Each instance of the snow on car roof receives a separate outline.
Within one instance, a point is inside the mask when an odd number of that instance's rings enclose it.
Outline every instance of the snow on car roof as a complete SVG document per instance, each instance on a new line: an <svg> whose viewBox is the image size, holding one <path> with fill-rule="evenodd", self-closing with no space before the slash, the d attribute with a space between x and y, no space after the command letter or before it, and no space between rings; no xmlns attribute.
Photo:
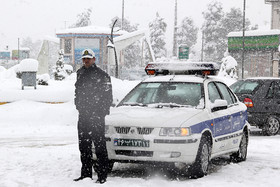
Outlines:
<svg viewBox="0 0 280 187"><path fill-rule="evenodd" d="M178 61L165 61L149 63L150 64L146 67L149 68L156 69L154 68L160 69L164 69L174 71L190 70L205 69L219 69L218 64L214 62L204 62L180 61L176 60ZM148 67L149 65L153 67Z"/></svg>
<svg viewBox="0 0 280 187"><path fill-rule="evenodd" d="M173 82L190 82L203 83L204 79L204 78L192 75L168 75L164 76L152 76L143 81L144 82L168 82L172 81Z"/></svg>
<svg viewBox="0 0 280 187"><path fill-rule="evenodd" d="M180 75L216 75L219 69L219 65L217 63L211 62L200 62L184 61L176 60L170 59L172 60L157 62L152 62L147 65L145 69L147 75L154 75L156 76L161 74L166 75L175 75L173 74Z"/></svg>

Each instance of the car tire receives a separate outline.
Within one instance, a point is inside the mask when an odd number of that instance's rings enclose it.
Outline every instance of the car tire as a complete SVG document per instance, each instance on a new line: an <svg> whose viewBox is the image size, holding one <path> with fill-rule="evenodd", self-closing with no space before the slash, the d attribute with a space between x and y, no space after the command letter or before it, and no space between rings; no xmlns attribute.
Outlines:
<svg viewBox="0 0 280 187"><path fill-rule="evenodd" d="M107 172L110 173L111 173L114 165L114 161L109 161L108 166L107 170L108 168ZM94 171L97 173L96 161L94 161L93 166Z"/></svg>
<svg viewBox="0 0 280 187"><path fill-rule="evenodd" d="M242 135L242 136L239 146L239 150L235 153L230 156L232 162L238 163L239 162L245 161L247 157L248 140L248 137L245 131L244 131Z"/></svg>
<svg viewBox="0 0 280 187"><path fill-rule="evenodd" d="M200 178L206 175L207 175L210 162L210 153L211 151L210 138L206 136L202 136L197 154L196 159L194 164L190 166L189 170L190 172L190 177L193 178Z"/></svg>
<svg viewBox="0 0 280 187"><path fill-rule="evenodd" d="M275 116L270 116L267 121L263 129L264 134L270 136L276 135L279 131L280 127L280 124L278 118L274 117Z"/></svg>

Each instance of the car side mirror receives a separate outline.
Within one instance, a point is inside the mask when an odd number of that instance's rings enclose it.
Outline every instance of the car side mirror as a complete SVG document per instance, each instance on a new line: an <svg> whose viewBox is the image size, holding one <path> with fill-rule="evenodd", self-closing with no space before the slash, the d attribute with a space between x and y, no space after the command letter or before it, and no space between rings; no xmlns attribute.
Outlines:
<svg viewBox="0 0 280 187"><path fill-rule="evenodd" d="M227 101L225 100L218 99L213 102L215 103L211 105L211 111L213 112L221 110L227 109L228 105Z"/></svg>

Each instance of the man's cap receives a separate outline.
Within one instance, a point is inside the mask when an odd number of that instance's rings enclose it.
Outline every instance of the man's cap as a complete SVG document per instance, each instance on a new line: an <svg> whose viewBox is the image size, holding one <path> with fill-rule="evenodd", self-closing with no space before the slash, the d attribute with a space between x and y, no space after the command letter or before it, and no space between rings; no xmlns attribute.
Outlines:
<svg viewBox="0 0 280 187"><path fill-rule="evenodd" d="M95 53L90 49L86 49L82 51L82 58L95 58Z"/></svg>

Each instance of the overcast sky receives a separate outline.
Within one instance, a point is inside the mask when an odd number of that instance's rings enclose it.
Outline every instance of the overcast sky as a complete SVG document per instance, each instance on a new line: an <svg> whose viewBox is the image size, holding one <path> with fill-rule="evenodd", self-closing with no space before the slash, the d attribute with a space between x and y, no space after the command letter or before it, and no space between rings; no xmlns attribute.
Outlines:
<svg viewBox="0 0 280 187"><path fill-rule="evenodd" d="M121 17L122 13L122 0L6 0L1 0L0 7L0 51L7 45L11 48L17 48L17 38L31 37L33 40L42 39L47 35L54 36L56 31L71 25L76 21L77 14L81 13L87 8L93 8L93 13L91 19L93 25L103 26L108 27L113 17L117 16ZM155 18L157 12L164 18L168 25L168 29L166 34L168 46L172 46L172 40L174 13L174 4L175 0L125 0L125 17L133 24L138 23L142 29L147 28L149 22ZM249 18L252 24L258 24L263 29L270 29L271 5L264 4L264 0L246 0L246 17ZM194 19L196 25L200 28L203 22L202 12L206 10L207 6L213 0L178 0L178 24L185 17L190 17ZM242 9L243 5L243 0L217 0L223 4L224 11L228 11L232 7L237 7Z"/></svg>

